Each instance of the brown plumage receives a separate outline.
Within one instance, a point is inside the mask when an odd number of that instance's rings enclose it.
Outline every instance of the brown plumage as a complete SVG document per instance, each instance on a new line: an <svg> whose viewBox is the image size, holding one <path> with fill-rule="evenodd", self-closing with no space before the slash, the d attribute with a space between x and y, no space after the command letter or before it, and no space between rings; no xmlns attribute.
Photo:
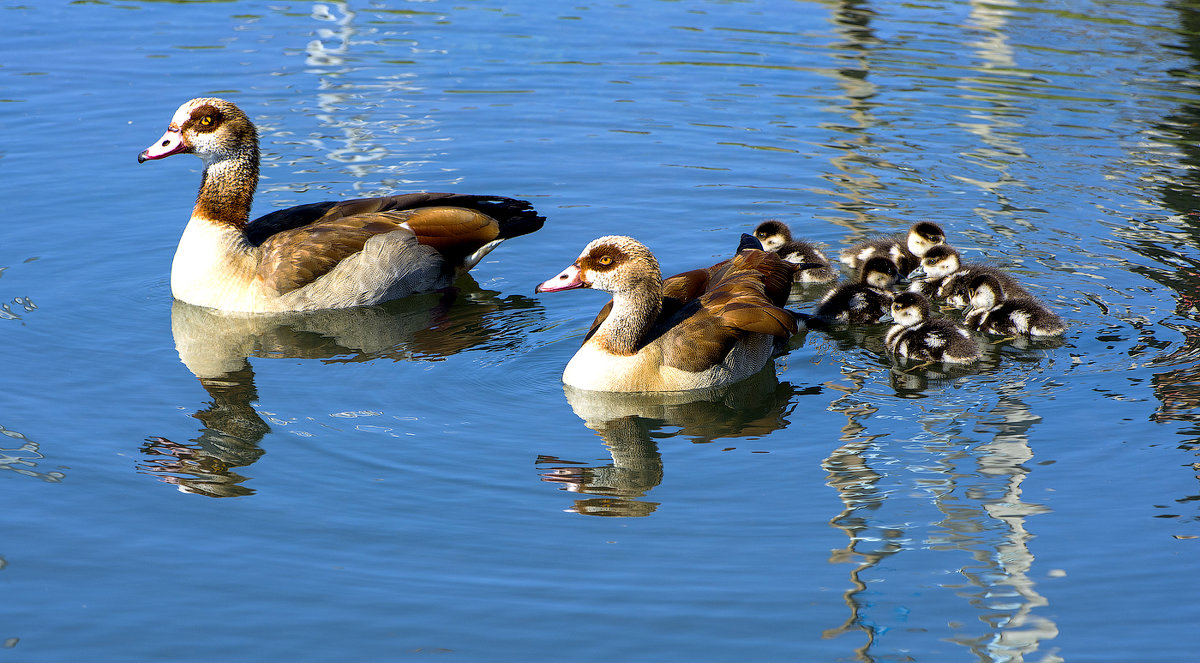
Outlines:
<svg viewBox="0 0 1200 663"><path fill-rule="evenodd" d="M375 236L399 230L411 231L420 244L434 249L443 256L446 275L451 276L470 254L492 241L503 238L502 231L514 232L514 223L503 228L497 220L482 210L487 210L501 218L518 218L526 206L519 204L504 205L506 200L481 196L423 193L336 202L318 216L319 208L288 215L286 222L298 226L287 230L266 233L258 228L262 219L251 222L247 229L247 237L265 234L259 245L261 252L260 270L265 284L283 294L304 286L323 276L345 258L362 250L367 241Z"/></svg>
<svg viewBox="0 0 1200 663"><path fill-rule="evenodd" d="M744 249L732 258L705 269L693 270L662 280L657 260L645 246L629 237L609 236L592 241L568 269L537 287L538 293L585 287L613 292L613 299L599 313L581 347L564 372L563 381L574 387L602 391L681 391L733 383L759 372L798 330L796 315L782 307L791 289L793 266L772 253L757 249Z"/></svg>
<svg viewBox="0 0 1200 663"><path fill-rule="evenodd" d="M448 285L456 276L470 269L502 240L536 231L545 222L526 201L502 197L437 193L423 193L307 204L276 211L249 222L249 213L258 178L259 152L257 133L250 119L231 102L211 97L191 100L179 108L163 138L139 155L139 162L183 153L197 154L206 164L192 217L181 239L172 268L172 291L177 299L216 309L242 311L277 311L334 308L370 304Z"/></svg>

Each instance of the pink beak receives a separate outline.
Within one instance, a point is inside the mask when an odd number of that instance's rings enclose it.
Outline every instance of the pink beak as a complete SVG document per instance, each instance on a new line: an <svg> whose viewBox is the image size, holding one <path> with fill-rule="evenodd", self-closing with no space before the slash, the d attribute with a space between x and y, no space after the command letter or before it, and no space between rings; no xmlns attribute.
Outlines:
<svg viewBox="0 0 1200 663"><path fill-rule="evenodd" d="M535 289L535 293L548 292L553 292L585 287L589 286L582 278L580 270L577 264L572 264L556 276L538 285Z"/></svg>
<svg viewBox="0 0 1200 663"><path fill-rule="evenodd" d="M161 159L171 155L186 151L189 147L183 139L181 131L176 128L169 128L164 134L160 140L139 154L138 158L139 164L149 160Z"/></svg>

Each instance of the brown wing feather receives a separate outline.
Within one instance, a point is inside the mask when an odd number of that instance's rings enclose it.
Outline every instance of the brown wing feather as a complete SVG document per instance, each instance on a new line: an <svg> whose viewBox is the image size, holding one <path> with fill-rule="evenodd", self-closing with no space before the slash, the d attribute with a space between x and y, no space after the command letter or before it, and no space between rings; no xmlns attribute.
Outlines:
<svg viewBox="0 0 1200 663"><path fill-rule="evenodd" d="M356 215L350 217L326 219L298 228L274 234L260 245L259 273L263 275L264 284L282 294L304 286L322 276L347 257L361 251L367 240L375 235L400 229L399 224L389 218L370 215Z"/></svg>
<svg viewBox="0 0 1200 663"><path fill-rule="evenodd" d="M449 207L432 207L408 212L407 223L422 244L429 245L453 260L460 260L499 237L499 225L496 220L478 211L463 208Z"/></svg>
<svg viewBox="0 0 1200 663"><path fill-rule="evenodd" d="M687 303L703 295L708 289L714 269L727 263L723 262L711 268L693 270L672 276L663 281L663 297L677 300L681 303Z"/></svg>
<svg viewBox="0 0 1200 663"><path fill-rule="evenodd" d="M725 307L719 316L724 326L749 332L766 334L779 337L789 337L797 331L797 324L794 316L785 310L775 307L769 307L741 302L735 302Z"/></svg>
<svg viewBox="0 0 1200 663"><path fill-rule="evenodd" d="M613 305L613 301L609 300L598 313L584 339L585 342L592 337L607 318L611 312Z"/></svg>
<svg viewBox="0 0 1200 663"><path fill-rule="evenodd" d="M663 361L665 365L691 372L700 372L723 361L736 342L739 335L721 326L717 317L708 311L702 308L677 326L678 332L664 336Z"/></svg>
<svg viewBox="0 0 1200 663"><path fill-rule="evenodd" d="M787 301L790 295L796 266L779 257L777 253L757 250L746 250L741 252L730 261L736 269L757 272L762 280L762 291L771 303L777 306L783 306Z"/></svg>
<svg viewBox="0 0 1200 663"><path fill-rule="evenodd" d="M307 204L271 213L248 224L246 231L249 240L260 247L260 269L265 285L283 294L304 286L328 272L342 260L360 251L370 237L401 229L401 224L407 224L422 243L433 246L446 257L450 268L492 240L525 234L539 229L544 222L526 201L500 197L436 193L417 193L395 196Z"/></svg>
<svg viewBox="0 0 1200 663"><path fill-rule="evenodd" d="M684 370L699 371L722 361L735 344L748 333L762 333L786 339L799 329L794 315L779 306L786 302L791 289L793 267L772 253L749 248L730 260L709 268L705 292L680 313L688 313L683 319L676 321L665 341L664 360L667 364Z"/></svg>

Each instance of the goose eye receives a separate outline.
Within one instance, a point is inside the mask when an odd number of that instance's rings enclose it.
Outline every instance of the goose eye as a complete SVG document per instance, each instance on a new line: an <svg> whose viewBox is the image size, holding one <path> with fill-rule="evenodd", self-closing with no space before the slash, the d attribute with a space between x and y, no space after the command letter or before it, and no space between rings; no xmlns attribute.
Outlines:
<svg viewBox="0 0 1200 663"><path fill-rule="evenodd" d="M211 115L205 115L200 119L199 123L201 126L208 127L213 123L213 119Z"/></svg>
<svg viewBox="0 0 1200 663"><path fill-rule="evenodd" d="M607 266L612 264L613 260L611 256L605 255L599 257L598 261L600 265Z"/></svg>

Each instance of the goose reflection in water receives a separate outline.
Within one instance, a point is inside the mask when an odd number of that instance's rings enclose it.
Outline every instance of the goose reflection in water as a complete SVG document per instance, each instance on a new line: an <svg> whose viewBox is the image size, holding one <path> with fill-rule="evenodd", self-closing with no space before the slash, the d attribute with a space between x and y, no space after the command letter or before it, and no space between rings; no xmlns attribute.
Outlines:
<svg viewBox="0 0 1200 663"><path fill-rule="evenodd" d="M162 436L148 437L141 450L145 456L138 470L177 486L180 491L216 497L253 495L254 490L241 484L248 479L232 470L254 464L265 452L259 444L271 428L252 404L259 400L249 357L321 359L328 363L373 361L382 358L414 361L437 360L471 349L519 344L530 314L540 318L541 309L536 301L519 295L500 297L498 292L481 290L469 276L459 280L458 288L405 298L380 306L269 315L224 313L175 301L172 310L172 330L180 360L199 380L211 399L208 406L192 415L203 424L199 436L183 444Z"/></svg>
<svg viewBox="0 0 1200 663"><path fill-rule="evenodd" d="M719 439L760 436L787 427L793 398L799 392L789 383L779 382L771 366L745 381L719 388L681 392L640 393L598 392L564 386L566 397L574 412L603 439L613 463L599 466L541 455L536 462L545 470L541 475L543 481L558 484L565 490L595 496L577 500L569 511L585 515L624 517L648 516L655 511L659 503L640 500L663 480L664 467L656 440L680 437L695 443L713 442Z"/></svg>

